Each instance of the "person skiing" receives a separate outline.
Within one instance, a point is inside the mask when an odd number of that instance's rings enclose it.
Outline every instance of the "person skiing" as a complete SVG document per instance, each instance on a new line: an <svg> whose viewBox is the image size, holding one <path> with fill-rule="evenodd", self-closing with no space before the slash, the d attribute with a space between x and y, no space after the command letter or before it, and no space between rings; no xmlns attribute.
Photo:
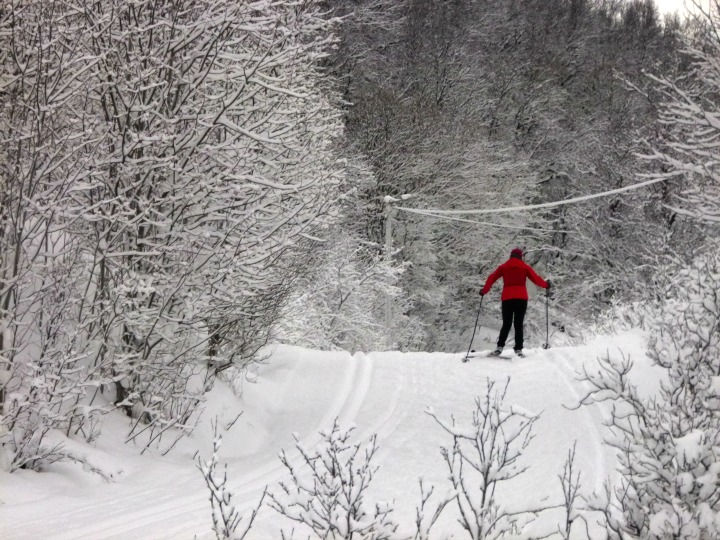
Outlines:
<svg viewBox="0 0 720 540"><path fill-rule="evenodd" d="M502 327L498 338L496 351L490 352L490 356L497 356L501 354L510 330L514 321L515 335L514 351L519 356L523 356L523 324L528 302L528 294L526 286L527 277L537 286L547 289L551 287L550 280L546 281L535 272L532 267L523 261L523 251L519 248L513 248L509 259L498 267L488 278L484 286L480 292L480 296L487 294L497 279L503 277L503 288L501 297L502 305Z"/></svg>

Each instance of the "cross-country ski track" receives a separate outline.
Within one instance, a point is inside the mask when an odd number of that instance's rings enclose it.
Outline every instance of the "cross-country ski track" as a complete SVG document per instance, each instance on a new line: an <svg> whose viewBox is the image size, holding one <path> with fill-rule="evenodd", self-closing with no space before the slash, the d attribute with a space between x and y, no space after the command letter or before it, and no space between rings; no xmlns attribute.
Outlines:
<svg viewBox="0 0 720 540"><path fill-rule="evenodd" d="M143 454L122 442L127 420L117 415L105 420L113 423L114 439L105 435L88 455L90 460L120 472L114 482L104 481L72 464L56 464L46 473L21 472L0 475L0 538L5 540L160 539L213 539L207 488L192 456L199 447L201 457L210 459L210 418L218 418L221 427L243 412L234 426L224 434L220 458L226 466L234 503L246 515L256 505L265 487L272 491L288 476L277 455L282 448L297 463L294 432L304 447L312 448L321 440L320 431L329 428L337 417L341 426L355 426L353 441L366 441L374 432L378 437L377 471L368 496L369 501L394 501L394 518L405 536L414 533L415 509L420 500L418 478L445 494L451 487L439 448L452 444L452 439L426 411L431 407L439 418L469 425L476 397L481 396L488 378L503 383L510 377L507 404L540 416L534 427L535 437L521 459L530 469L497 492L498 502L512 508L559 504L562 499L559 478L569 449L577 442L577 464L584 494L599 490L613 472L614 453L603 443L605 411L598 405L573 408L585 390L575 371L584 363L594 363L600 354L621 350L638 360L644 357L644 342L638 334L599 338L584 346L528 349L526 359L495 359L480 357L461 363L464 353L323 352L288 346L276 346L251 381L243 382L240 400L224 384L217 384L209 397L203 425L166 457ZM280 538L280 530L295 530L303 538L302 530L264 504L248 539ZM458 523L456 507L450 504L433 531L433 538L466 538ZM530 538L553 533L563 515L556 511L543 512L523 537Z"/></svg>

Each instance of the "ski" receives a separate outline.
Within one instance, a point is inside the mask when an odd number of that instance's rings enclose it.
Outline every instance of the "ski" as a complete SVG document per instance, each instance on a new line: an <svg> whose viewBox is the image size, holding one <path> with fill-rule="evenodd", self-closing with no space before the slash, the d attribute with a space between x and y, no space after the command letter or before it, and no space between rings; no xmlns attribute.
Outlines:
<svg viewBox="0 0 720 540"><path fill-rule="evenodd" d="M472 350L469 354L463 356L461 360L464 363L468 362L470 359L479 358L496 358L506 360L511 360L514 358L527 358L527 356L524 352L519 354L517 353L508 353L504 355L501 353L497 353L494 351L487 353L485 353Z"/></svg>

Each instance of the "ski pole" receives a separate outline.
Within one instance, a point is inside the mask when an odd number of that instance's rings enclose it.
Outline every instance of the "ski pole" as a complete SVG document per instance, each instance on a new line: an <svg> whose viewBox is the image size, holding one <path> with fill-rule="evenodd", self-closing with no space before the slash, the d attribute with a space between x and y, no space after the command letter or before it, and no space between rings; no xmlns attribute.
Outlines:
<svg viewBox="0 0 720 540"><path fill-rule="evenodd" d="M481 313L484 296L481 296L480 304L473 331L467 354L463 357L463 362L467 362L469 358L469 355L471 351L474 338L478 324L480 315Z"/></svg>
<svg viewBox="0 0 720 540"><path fill-rule="evenodd" d="M544 345L543 346L544 349L549 349L549 288L547 288L546 291L546 341Z"/></svg>

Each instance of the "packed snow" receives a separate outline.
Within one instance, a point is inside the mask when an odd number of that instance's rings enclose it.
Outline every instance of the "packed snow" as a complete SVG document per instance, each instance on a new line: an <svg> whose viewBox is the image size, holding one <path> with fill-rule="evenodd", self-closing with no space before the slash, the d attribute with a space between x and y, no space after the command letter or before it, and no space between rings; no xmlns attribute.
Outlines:
<svg viewBox="0 0 720 540"><path fill-rule="evenodd" d="M227 464L228 482L236 508L245 516L257 505L265 488L276 493L288 474L277 455L285 449L289 461L299 464L295 438L303 448L312 449L335 420L344 428L354 427L351 440L362 443L377 433L378 450L375 463L379 468L368 491L368 501L391 503L400 538L414 535L416 507L420 504L419 478L439 494L451 492L447 466L439 449L452 445L452 439L439 423L469 425L476 397L480 397L489 379L502 384L510 378L506 404L522 414L537 416L530 444L520 458L518 467L530 466L524 474L500 486L494 497L505 508L522 510L561 505L562 493L559 479L569 450L577 443L576 469L581 473L581 493L599 491L615 469L614 451L603 443L606 412L600 404L576 407L585 390L576 373L585 364L590 370L600 355L624 353L636 361L638 370L653 371L645 355L645 336L638 331L595 338L583 345L526 350L527 358L515 358L506 351L503 358L476 357L462 364L464 353L326 352L284 345L271 346L268 359L232 388L218 381L208 396L203 422L167 456L147 454L122 442L122 414L108 415L102 436L93 447L78 443L72 451L83 456L86 466L58 462L42 473L22 470L12 474L0 471L0 536L5 540L43 538L47 540L116 539L213 539L209 493L197 465L197 456L208 461L212 453L211 420L216 419L224 438L219 453L221 465ZM281 538L281 531L307 537L302 528L263 503L247 539ZM541 512L523 530L523 538L561 537L557 530L564 516L560 508ZM457 504L449 503L431 533L431 538L461 538L467 536L458 523ZM590 519L587 526L592 538L602 538L604 533ZM576 528L571 538L586 538L585 526ZM642 378L648 392L653 390L653 378ZM491 349L486 339L480 346Z"/></svg>

